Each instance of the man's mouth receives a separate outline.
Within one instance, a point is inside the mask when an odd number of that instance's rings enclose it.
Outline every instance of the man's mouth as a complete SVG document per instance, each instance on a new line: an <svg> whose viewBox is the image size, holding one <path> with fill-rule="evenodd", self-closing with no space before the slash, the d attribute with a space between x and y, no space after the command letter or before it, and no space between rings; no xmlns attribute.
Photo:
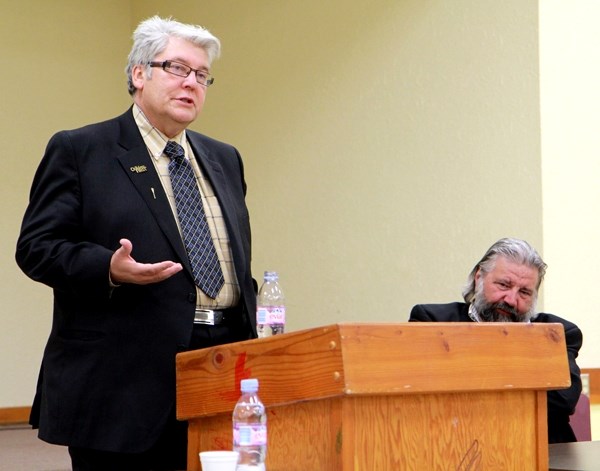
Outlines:
<svg viewBox="0 0 600 471"><path fill-rule="evenodd" d="M500 304L496 306L495 305L495 309L498 314L511 320L514 322L518 322L520 318L520 317L517 311L513 308L505 304Z"/></svg>

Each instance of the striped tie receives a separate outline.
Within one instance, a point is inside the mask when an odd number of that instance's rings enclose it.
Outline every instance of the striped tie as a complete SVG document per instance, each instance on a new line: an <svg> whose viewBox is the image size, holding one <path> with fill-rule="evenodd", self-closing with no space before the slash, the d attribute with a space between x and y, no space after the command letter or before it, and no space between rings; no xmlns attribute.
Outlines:
<svg viewBox="0 0 600 471"><path fill-rule="evenodd" d="M224 283L224 279L206 218L200 193L193 170L190 164L185 158L183 147L175 142L169 141L166 146L164 152L171 160L168 166L179 220L184 242L191 265L194 278L198 287L211 298L215 299Z"/></svg>

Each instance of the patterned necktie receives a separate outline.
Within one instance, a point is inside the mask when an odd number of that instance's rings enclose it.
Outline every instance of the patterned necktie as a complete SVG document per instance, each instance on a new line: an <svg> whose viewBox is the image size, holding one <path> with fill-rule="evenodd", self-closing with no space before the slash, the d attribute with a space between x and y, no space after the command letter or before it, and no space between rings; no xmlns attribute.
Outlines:
<svg viewBox="0 0 600 471"><path fill-rule="evenodd" d="M185 245L192 268L193 276L198 287L214 300L224 283L224 279L206 218L200 193L193 170L189 162L185 159L183 147L174 141L169 141L166 146L164 152L171 160L168 166L179 220Z"/></svg>

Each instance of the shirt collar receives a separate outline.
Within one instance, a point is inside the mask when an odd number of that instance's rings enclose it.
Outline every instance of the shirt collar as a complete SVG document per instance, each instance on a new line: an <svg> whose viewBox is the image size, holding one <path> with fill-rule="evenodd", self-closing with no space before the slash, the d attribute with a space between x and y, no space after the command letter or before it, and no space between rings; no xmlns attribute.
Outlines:
<svg viewBox="0 0 600 471"><path fill-rule="evenodd" d="M174 141L181 145L187 150L186 139L186 134L185 130L170 139L163 133L153 126L138 105L134 103L133 108L133 114L135 122L139 129L145 143L150 153L156 160L163 155L164 149L168 141Z"/></svg>
<svg viewBox="0 0 600 471"><path fill-rule="evenodd" d="M468 314L471 319L475 322L481 322L481 320L473 304L470 304L468 310Z"/></svg>

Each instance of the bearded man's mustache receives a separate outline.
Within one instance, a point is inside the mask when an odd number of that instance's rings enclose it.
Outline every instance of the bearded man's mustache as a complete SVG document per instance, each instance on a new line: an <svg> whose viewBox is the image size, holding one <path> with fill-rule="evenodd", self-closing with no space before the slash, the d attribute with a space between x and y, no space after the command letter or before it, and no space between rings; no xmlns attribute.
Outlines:
<svg viewBox="0 0 600 471"><path fill-rule="evenodd" d="M515 308L503 302L487 305L480 314L482 320L490 322L506 321L515 322L522 322L523 318L519 314ZM502 313L499 312L501 309Z"/></svg>

